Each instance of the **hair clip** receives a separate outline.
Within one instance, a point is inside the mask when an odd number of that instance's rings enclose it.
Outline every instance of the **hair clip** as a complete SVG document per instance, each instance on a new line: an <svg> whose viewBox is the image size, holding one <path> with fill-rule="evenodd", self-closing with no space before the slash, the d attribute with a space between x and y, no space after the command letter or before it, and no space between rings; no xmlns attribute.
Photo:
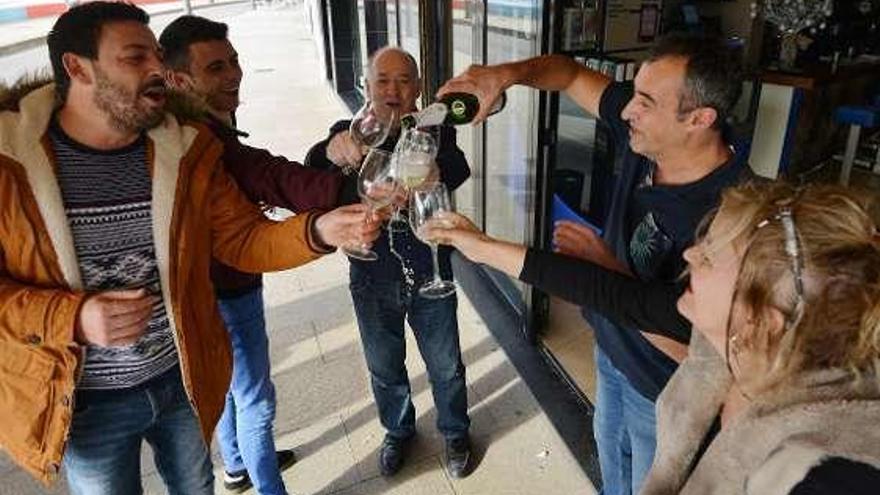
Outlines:
<svg viewBox="0 0 880 495"><path fill-rule="evenodd" d="M778 211L771 217L765 219L758 223L756 229L764 228L773 220L777 220L781 223L784 235L784 250L790 261L793 278L796 299L792 314L786 326L793 327L799 321L802 314L805 302L804 297L803 272L803 261L792 209L789 201L778 205Z"/></svg>
<svg viewBox="0 0 880 495"><path fill-rule="evenodd" d="M788 205L780 208L777 217L781 222L785 236L785 251L791 261L795 288L797 300L793 309L793 316L788 323L791 327L795 326L800 319L805 303L804 298L803 275L803 261L799 247L799 243L792 211Z"/></svg>

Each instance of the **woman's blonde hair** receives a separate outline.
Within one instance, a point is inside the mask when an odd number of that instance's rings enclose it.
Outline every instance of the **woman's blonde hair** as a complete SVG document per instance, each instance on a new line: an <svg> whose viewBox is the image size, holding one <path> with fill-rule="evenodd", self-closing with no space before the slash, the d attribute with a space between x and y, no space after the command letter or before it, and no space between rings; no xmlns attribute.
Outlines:
<svg viewBox="0 0 880 495"><path fill-rule="evenodd" d="M745 330L730 329L740 348L765 354L770 361L770 376L766 377L765 385L772 387L806 371L829 368L844 368L859 374L880 371L880 243L877 232L876 201L871 197L837 186L817 184L799 187L784 183L749 183L726 190L715 219L723 218L730 228L711 242L716 247L732 242L744 252L733 301L741 305L752 324ZM785 314L786 323L781 332L767 317L772 307Z"/></svg>

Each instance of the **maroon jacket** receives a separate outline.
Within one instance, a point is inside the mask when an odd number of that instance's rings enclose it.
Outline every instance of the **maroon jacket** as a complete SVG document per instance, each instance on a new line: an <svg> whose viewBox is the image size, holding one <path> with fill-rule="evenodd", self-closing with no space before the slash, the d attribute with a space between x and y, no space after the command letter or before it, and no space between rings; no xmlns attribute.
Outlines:
<svg viewBox="0 0 880 495"><path fill-rule="evenodd" d="M336 208L344 177L338 168L327 170L310 168L281 156L276 156L265 150L248 146L240 142L240 137L246 135L213 118L208 124L215 135L220 138L224 146L222 160L228 173L232 176L243 193L254 203L285 208L294 212L300 212L317 209L326 210ZM213 260L211 270L212 280L219 297L228 297L247 292L261 286L262 278L260 274L245 273Z"/></svg>

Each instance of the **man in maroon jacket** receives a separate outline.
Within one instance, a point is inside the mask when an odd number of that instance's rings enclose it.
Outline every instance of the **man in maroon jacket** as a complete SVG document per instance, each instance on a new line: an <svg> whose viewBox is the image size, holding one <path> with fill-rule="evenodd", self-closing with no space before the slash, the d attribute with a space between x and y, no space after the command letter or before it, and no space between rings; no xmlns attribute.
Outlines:
<svg viewBox="0 0 880 495"><path fill-rule="evenodd" d="M227 37L227 25L196 16L182 16L167 26L160 37L171 86L195 96L207 105L209 125L225 145L223 161L243 192L255 203L286 208L293 212L336 207L342 188L354 189L352 181L346 181L338 168L329 171L308 168L267 151L242 144L238 138L247 135L234 128L234 112L239 104L239 88L242 76L237 54ZM233 376L225 410L217 427L217 437L225 467L224 485L229 490L241 492L253 485L260 494L287 494L279 471L295 463L293 450L275 451L272 427L275 411L275 395L270 376L268 341L266 333L260 275L243 273L215 261L211 269L220 310L231 336L234 359Z"/></svg>

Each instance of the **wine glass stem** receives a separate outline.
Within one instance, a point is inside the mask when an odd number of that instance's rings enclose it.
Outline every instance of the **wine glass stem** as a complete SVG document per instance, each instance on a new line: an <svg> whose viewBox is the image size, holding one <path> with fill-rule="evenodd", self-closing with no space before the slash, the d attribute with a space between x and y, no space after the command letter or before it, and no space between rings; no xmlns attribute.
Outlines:
<svg viewBox="0 0 880 495"><path fill-rule="evenodd" d="M367 209L364 218L364 225L368 224L373 215L374 209L373 205L369 203L367 203ZM367 250L368 248L367 244L362 242L360 246L361 246L362 249Z"/></svg>
<svg viewBox="0 0 880 495"><path fill-rule="evenodd" d="M436 243L431 243L430 245L432 253L432 257L434 278L434 282L439 282L442 280L440 276L439 264L438 257L438 247Z"/></svg>

